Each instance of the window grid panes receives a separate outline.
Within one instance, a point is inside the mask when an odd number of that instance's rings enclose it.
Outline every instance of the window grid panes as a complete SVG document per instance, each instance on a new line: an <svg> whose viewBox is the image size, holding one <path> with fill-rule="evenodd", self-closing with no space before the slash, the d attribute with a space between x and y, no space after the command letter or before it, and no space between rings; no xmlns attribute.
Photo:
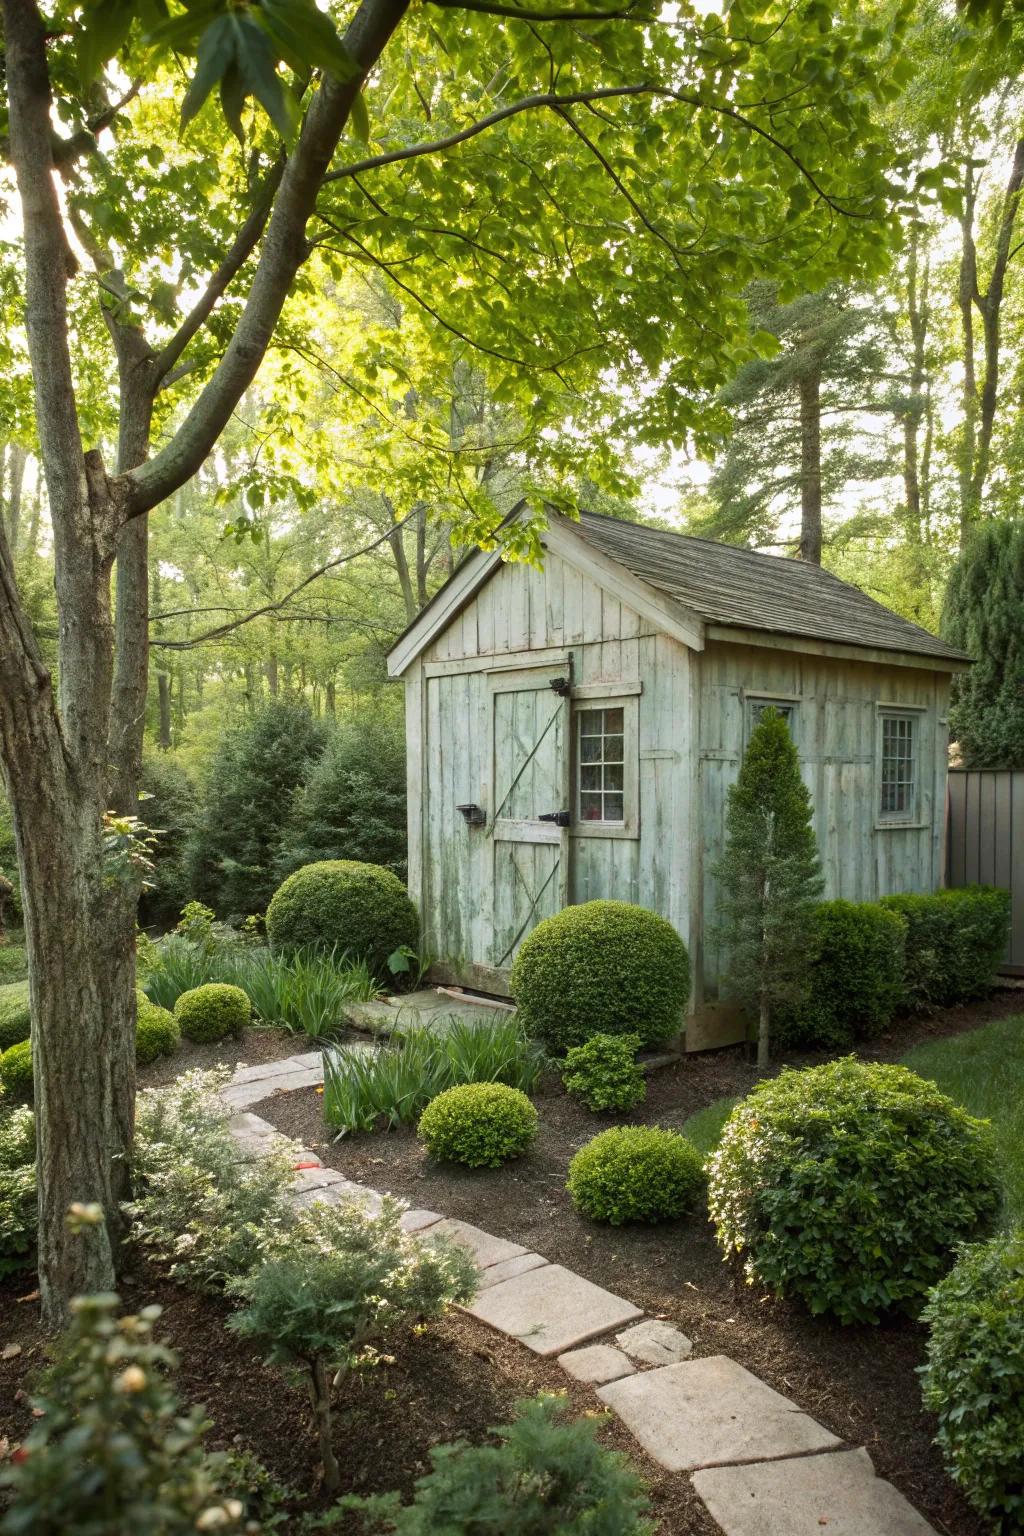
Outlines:
<svg viewBox="0 0 1024 1536"><path fill-rule="evenodd" d="M752 699L748 700L749 716L749 728L751 732L756 727L765 711L769 709L775 709L786 723L792 737L793 736L796 708L795 703L782 700L766 699Z"/></svg>
<svg viewBox="0 0 1024 1536"><path fill-rule="evenodd" d="M915 717L903 715L883 715L881 721L882 742L881 749L881 788L880 811L882 816L895 817L913 816L916 778L916 764Z"/></svg>
<svg viewBox="0 0 1024 1536"><path fill-rule="evenodd" d="M578 714L578 746L577 761L579 820L586 822L624 823L624 709L620 707L583 709Z"/></svg>

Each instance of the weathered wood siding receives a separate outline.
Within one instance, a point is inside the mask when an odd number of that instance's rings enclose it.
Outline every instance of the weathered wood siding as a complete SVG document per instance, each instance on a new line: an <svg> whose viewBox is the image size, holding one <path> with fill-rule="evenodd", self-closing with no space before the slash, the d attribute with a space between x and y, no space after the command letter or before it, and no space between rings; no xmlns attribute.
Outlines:
<svg viewBox="0 0 1024 1536"><path fill-rule="evenodd" d="M607 897L633 901L665 913L687 940L692 905L689 884L690 822L694 774L691 653L551 552L542 572L522 565L503 565L406 674L409 724L410 885L424 916L425 946L445 971L472 979L472 967L492 964L495 951L495 846L488 828L468 828L456 806L475 802L493 817L493 703L487 672L510 663L536 661L553 667L571 651L574 686L614 683L641 690L637 700L638 740L633 741L639 780L639 820L636 836L602 836L572 828L569 891L572 902Z"/></svg>
<svg viewBox="0 0 1024 1536"><path fill-rule="evenodd" d="M716 997L720 959L713 938L716 891L711 869L722 850L727 789L737 776L746 738L746 697L777 694L797 700L796 740L805 782L811 794L828 898L868 900L894 892L935 890L943 881L943 835L947 752L948 678L943 674L903 666L830 659L797 652L711 641L700 657L699 835L694 844L694 889L702 894L704 946L702 972L705 997ZM881 825L877 814L879 791L877 752L879 704L919 708L919 797L914 824L905 826Z"/></svg>

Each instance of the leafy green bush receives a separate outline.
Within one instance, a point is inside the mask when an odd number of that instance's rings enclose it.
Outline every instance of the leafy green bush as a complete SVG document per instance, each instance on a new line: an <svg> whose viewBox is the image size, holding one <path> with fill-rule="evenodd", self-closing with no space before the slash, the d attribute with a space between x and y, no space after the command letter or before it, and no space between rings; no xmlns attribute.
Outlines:
<svg viewBox="0 0 1024 1536"><path fill-rule="evenodd" d="M175 1017L170 1011L151 1002L140 988L137 993L136 1061L143 1065L152 1063L161 1055L170 1056L179 1048L181 1041L181 1032Z"/></svg>
<svg viewBox="0 0 1024 1536"><path fill-rule="evenodd" d="M577 1152L570 1162L567 1187L575 1208L591 1219L617 1226L632 1221L652 1223L679 1218L691 1205L703 1182L701 1158L690 1142L679 1133L651 1126L615 1126L595 1136Z"/></svg>
<svg viewBox="0 0 1024 1536"><path fill-rule="evenodd" d="M1009 891L990 887L975 886L958 889L946 889L927 895L896 895L883 898L881 906L900 914L907 925L904 1001L908 1006L921 1009L958 1004L986 994L991 988L1006 948L1009 929L1011 897Z"/></svg>
<svg viewBox="0 0 1024 1536"><path fill-rule="evenodd" d="M709 1211L724 1251L742 1256L747 1279L783 1297L796 1296L815 1313L832 1313L844 1322L875 1322L889 1309L913 1312L950 1263L954 1246L985 1229L1001 1200L989 1124L972 1118L931 1084L901 1066L862 1063L848 1058L801 1071L784 1070L779 1077L760 1083L730 1114L718 1149L709 1160Z"/></svg>
<svg viewBox="0 0 1024 1536"><path fill-rule="evenodd" d="M0 1055L0 1094L10 1100L17 1102L31 1102L33 1095L33 1072L31 1044L28 1039L10 1047Z"/></svg>
<svg viewBox="0 0 1024 1536"><path fill-rule="evenodd" d="M186 1072L168 1088L146 1090L138 1095L134 1152L137 1196L127 1210L133 1222L133 1235L173 1276L202 1291L216 1291L275 1252L292 1218L287 1196L294 1172L295 1148L283 1138L258 1155L242 1156L230 1133L231 1110L217 1096L232 1075L226 1068L210 1072Z"/></svg>
<svg viewBox="0 0 1024 1536"><path fill-rule="evenodd" d="M281 876L309 863L330 859L348 859L383 866L405 880L407 859L406 752L404 725L401 718L387 719L368 715L336 728L322 755L311 766L303 786L296 792L277 858Z"/></svg>
<svg viewBox="0 0 1024 1536"><path fill-rule="evenodd" d="M637 1034L645 1046L663 1042L681 1029L691 981L689 959L685 944L670 923L652 911L623 902L601 900L568 907L538 924L521 945L511 971L511 989L525 1027L554 1050L581 1044L595 1034Z"/></svg>
<svg viewBox="0 0 1024 1536"><path fill-rule="evenodd" d="M818 949L810 973L810 987L806 1002L778 1012L775 1028L776 1043L785 1047L813 1046L837 1050L847 1048L853 1041L870 1038L882 1032L889 1023L902 999L906 926L898 914L877 903L857 903L840 900L820 904L814 913Z"/></svg>
<svg viewBox="0 0 1024 1536"><path fill-rule="evenodd" d="M36 1247L37 1211L36 1183L34 1164L36 1152L34 1117L32 1110L26 1106L20 1106L6 1113L0 1112L0 1277L33 1265Z"/></svg>
<svg viewBox="0 0 1024 1536"><path fill-rule="evenodd" d="M340 1206L319 1204L298 1216L285 1250L231 1285L246 1306L228 1320L227 1326L266 1345L269 1362L290 1364L306 1377L316 1415L325 1486L334 1491L341 1478L332 1442L331 1377L372 1361L379 1347L421 1320L438 1317L452 1302L467 1302L476 1291L477 1269L463 1247L437 1239L426 1242L405 1233L400 1224L403 1205L386 1197L379 1215L372 1215L355 1202Z"/></svg>
<svg viewBox="0 0 1024 1536"><path fill-rule="evenodd" d="M152 852L153 868L140 900L141 921L148 924L172 922L191 894L186 865L186 850L199 813L199 797L196 784L172 752L160 751L146 753L142 764L141 788L145 796L140 813L148 825L161 830Z"/></svg>
<svg viewBox="0 0 1024 1536"><path fill-rule="evenodd" d="M937 1440L952 1476L975 1507L1010 1531L1024 1530L1024 1228L962 1250L956 1264L932 1292L922 1316L929 1328L926 1362L921 1371L925 1406L939 1416Z"/></svg>
<svg viewBox="0 0 1024 1536"><path fill-rule="evenodd" d="M26 980L0 986L0 1052L29 1038L30 1024L29 984Z"/></svg>
<svg viewBox="0 0 1024 1536"><path fill-rule="evenodd" d="M195 1043L218 1042L229 1034L240 1035L251 1020L251 1004L245 992L239 987L223 983L209 983L182 994L175 1004L174 1013L182 1034Z"/></svg>
<svg viewBox="0 0 1024 1536"><path fill-rule="evenodd" d="M329 949L340 947L349 954L364 961L378 977L384 973L389 955L405 946L415 949L418 939L417 913L401 881L389 870L374 865L345 860L331 860L305 866L288 877L276 891L267 910L267 932L273 949L283 951L314 948Z"/></svg>
<svg viewBox="0 0 1024 1536"><path fill-rule="evenodd" d="M224 1458L207 1457L201 1445L207 1422L202 1408L183 1409L167 1375L176 1363L173 1354L153 1340L152 1329L160 1307L146 1307L136 1315L119 1317L116 1295L78 1297L72 1304L72 1322L55 1364L47 1371L34 1404L38 1417L17 1461L0 1475L0 1482L11 1491L11 1505L0 1524L4 1536L121 1536L128 1530L171 1536L194 1536L195 1530L240 1531L241 1503L220 1496L217 1485Z"/></svg>
<svg viewBox="0 0 1024 1536"><path fill-rule="evenodd" d="M500 1082L529 1094L533 1089L547 1058L527 1036L516 1018L500 1015L492 1021L477 1023L453 1017L441 1032L426 1027L397 1030L386 1045L374 1052L338 1047L324 1051L324 1118L328 1125L341 1131L374 1131L382 1121L389 1128L416 1121L429 1102L448 1088L464 1083Z"/></svg>
<svg viewBox="0 0 1024 1536"><path fill-rule="evenodd" d="M5 984L26 981L28 974L27 951L22 945L0 945L0 983Z"/></svg>
<svg viewBox="0 0 1024 1536"><path fill-rule="evenodd" d="M497 1167L507 1160L523 1155L536 1135L538 1120L536 1109L523 1091L496 1083L469 1083L447 1089L429 1103L419 1120L418 1134L435 1160L461 1163L470 1167Z"/></svg>
<svg viewBox="0 0 1024 1536"><path fill-rule="evenodd" d="M572 1048L567 1052L562 1073L562 1082L567 1092L580 1100L592 1111L627 1111L646 1098L646 1077L635 1059L641 1043L639 1036L596 1034L582 1045Z"/></svg>
<svg viewBox="0 0 1024 1536"><path fill-rule="evenodd" d="M484 1531L507 1531L521 1536L654 1536L654 1525L645 1517L649 1506L641 1480L623 1453L603 1448L595 1437L601 1420L592 1415L570 1421L565 1394L546 1394L518 1403L513 1424L492 1429L497 1445L471 1446L463 1442L431 1449L432 1469L417 1482L413 1503L399 1509L397 1496L342 1500L339 1523L344 1531L348 1510L364 1511L382 1528L401 1536L477 1536ZM325 1528L335 1528L329 1516Z"/></svg>

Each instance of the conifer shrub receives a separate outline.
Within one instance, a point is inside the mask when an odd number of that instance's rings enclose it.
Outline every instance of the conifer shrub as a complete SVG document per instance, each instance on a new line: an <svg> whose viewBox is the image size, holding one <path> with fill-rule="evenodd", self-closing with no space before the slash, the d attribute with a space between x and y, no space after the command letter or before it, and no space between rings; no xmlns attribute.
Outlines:
<svg viewBox="0 0 1024 1536"><path fill-rule="evenodd" d="M469 1167L495 1167L526 1152L536 1134L538 1123L537 1111L524 1092L500 1083L468 1083L449 1088L430 1101L419 1120L418 1134L435 1160L461 1163Z"/></svg>
<svg viewBox="0 0 1024 1536"><path fill-rule="evenodd" d="M562 1073L562 1081L566 1091L593 1111L627 1111L646 1098L646 1077L635 1058L641 1042L638 1035L615 1036L599 1034L567 1052Z"/></svg>
<svg viewBox="0 0 1024 1536"><path fill-rule="evenodd" d="M918 1009L951 1006L988 994L1006 950L1010 922L1011 902L1010 891L991 887L974 886L922 894L889 895L879 905L901 916L907 927L903 998L906 1005Z"/></svg>
<svg viewBox="0 0 1024 1536"><path fill-rule="evenodd" d="M26 980L0 986L0 1052L29 1038L30 1024L29 984Z"/></svg>
<svg viewBox="0 0 1024 1536"><path fill-rule="evenodd" d="M312 763L304 782L295 795L277 861L282 876L306 864L326 860L346 859L384 866L405 880L407 860L406 749L404 726L401 718L359 718L334 730L322 755Z"/></svg>
<svg viewBox="0 0 1024 1536"><path fill-rule="evenodd" d="M419 938L418 917L404 885L392 871L375 865L348 860L328 860L307 865L291 874L277 889L267 910L266 923L271 946L276 951L289 952L301 949L335 949L363 962L379 977L386 973L389 957L404 948L415 949Z"/></svg>
<svg viewBox="0 0 1024 1536"><path fill-rule="evenodd" d="M7 1099L14 1102L31 1102L33 1095L33 1072L31 1044L28 1039L11 1046L0 1055L0 1093Z"/></svg>
<svg viewBox="0 0 1024 1536"><path fill-rule="evenodd" d="M1024 769L1024 519L994 518L975 522L947 582L941 624L943 637L972 656L976 665L953 676L949 716L950 736L957 744L965 767L977 769Z"/></svg>
<svg viewBox="0 0 1024 1536"><path fill-rule="evenodd" d="M681 1134L654 1126L613 1127L597 1135L577 1152L570 1163L567 1187L576 1209L593 1220L617 1226L629 1221L652 1223L679 1218L690 1208L703 1182L701 1158L695 1147Z"/></svg>
<svg viewBox="0 0 1024 1536"><path fill-rule="evenodd" d="M239 987L224 983L208 983L180 994L175 1004L174 1016L182 1034L194 1043L209 1043L218 1041L230 1034L238 1036L248 1025L251 1018L251 1003L246 993Z"/></svg>
<svg viewBox="0 0 1024 1536"><path fill-rule="evenodd" d="M856 903L838 900L820 903L814 913L814 959L809 971L807 995L800 1005L781 1009L776 1017L775 1038L780 1046L808 1046L836 1050L845 1050L855 1041L873 1038L889 1025L904 995L906 925L900 913L880 903Z"/></svg>
<svg viewBox="0 0 1024 1536"><path fill-rule="evenodd" d="M935 1086L901 1066L863 1063L850 1057L801 1071L789 1069L757 1086L729 1115L718 1148L708 1160L710 1213L722 1249L741 1258L747 1279L779 1296L800 1299L814 1314L831 1313L842 1322L875 1323L889 1310L912 1313L949 1266L956 1244L982 1234L999 1208L1000 1191L993 1138L988 1123L971 1117Z"/></svg>
<svg viewBox="0 0 1024 1536"><path fill-rule="evenodd" d="M136 1062L144 1066L151 1063L161 1056L170 1056L179 1048L181 1041L181 1032L178 1022L170 1011L150 1001L140 987L137 991Z"/></svg>
<svg viewBox="0 0 1024 1536"><path fill-rule="evenodd" d="M511 968L511 988L523 1026L554 1051L581 1044L595 1035L637 1034L644 1045L660 1044L682 1029L689 992L690 964L685 944L671 924L654 912L622 901L598 900L566 908L539 923L522 943Z"/></svg>
<svg viewBox="0 0 1024 1536"><path fill-rule="evenodd" d="M954 1267L933 1289L922 1316L929 1329L926 1362L921 1371L924 1406L938 1416L937 1440L950 1473L975 1508L1006 1531L1024 1530L1024 1228L962 1249Z"/></svg>

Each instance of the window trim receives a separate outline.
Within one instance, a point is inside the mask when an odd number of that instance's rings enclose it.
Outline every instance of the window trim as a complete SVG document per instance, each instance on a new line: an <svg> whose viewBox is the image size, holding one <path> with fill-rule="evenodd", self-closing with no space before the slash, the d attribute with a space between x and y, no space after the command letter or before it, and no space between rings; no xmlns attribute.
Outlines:
<svg viewBox="0 0 1024 1536"><path fill-rule="evenodd" d="M623 692L588 697L581 687L579 695L574 687L571 704L571 759L572 817L570 832L573 837L638 839L640 835L639 790L639 691L629 691L636 685L625 684ZM623 709L623 822L599 822L582 820L579 813L580 798L579 715L583 710L594 709Z"/></svg>
<svg viewBox="0 0 1024 1536"><path fill-rule="evenodd" d="M877 702L875 708L875 769L874 792L874 827L876 831L919 829L927 824L921 819L922 789L922 727L928 706L890 702ZM886 811L882 810L884 719L903 718L913 722L913 777L911 785L911 804L906 811Z"/></svg>
<svg viewBox="0 0 1024 1536"><path fill-rule="evenodd" d="M790 693L775 693L759 690L743 688L742 692L743 710L743 747L745 752L753 729L751 705L779 706L788 705L792 710L791 738L799 753L800 745L800 729L801 707L804 701L801 695Z"/></svg>

